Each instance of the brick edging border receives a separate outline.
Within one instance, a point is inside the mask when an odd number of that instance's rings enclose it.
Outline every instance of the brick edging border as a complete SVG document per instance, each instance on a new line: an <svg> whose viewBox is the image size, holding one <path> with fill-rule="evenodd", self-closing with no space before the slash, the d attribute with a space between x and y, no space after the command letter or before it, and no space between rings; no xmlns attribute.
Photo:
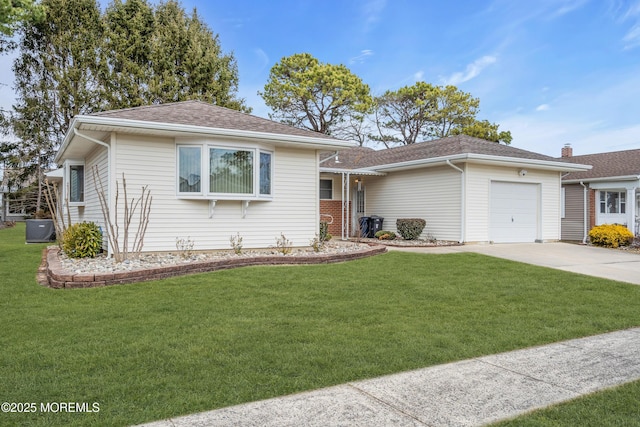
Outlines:
<svg viewBox="0 0 640 427"><path fill-rule="evenodd" d="M209 272L246 266L269 265L288 265L321 264L341 262L359 259L387 252L387 247L376 245L363 250L348 253L304 256L263 256L240 258L230 258L199 261L193 263L160 267L142 270L107 273L74 273L64 270L59 259L59 249L55 247L45 248L43 252L42 261L38 270L37 279L39 284L57 289L62 288L88 288L141 282L198 273Z"/></svg>

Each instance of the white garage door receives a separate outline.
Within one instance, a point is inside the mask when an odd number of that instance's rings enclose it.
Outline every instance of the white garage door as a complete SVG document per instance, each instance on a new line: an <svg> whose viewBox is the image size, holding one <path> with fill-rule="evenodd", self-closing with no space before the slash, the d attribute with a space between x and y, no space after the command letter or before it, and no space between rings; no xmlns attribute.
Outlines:
<svg viewBox="0 0 640 427"><path fill-rule="evenodd" d="M497 243L533 242L537 239L538 197L538 185L506 182L491 182L490 222L490 240Z"/></svg>

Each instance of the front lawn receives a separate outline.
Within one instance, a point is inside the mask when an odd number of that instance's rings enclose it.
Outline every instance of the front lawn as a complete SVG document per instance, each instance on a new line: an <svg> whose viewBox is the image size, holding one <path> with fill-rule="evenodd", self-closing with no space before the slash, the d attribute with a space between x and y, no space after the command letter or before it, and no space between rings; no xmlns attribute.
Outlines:
<svg viewBox="0 0 640 427"><path fill-rule="evenodd" d="M60 402L99 403L99 413L0 413L0 424L57 425L127 425L232 405L442 363L640 325L640 287L507 261L475 254L425 255L396 252L342 264L281 267L251 267L137 284L92 289L54 290L37 286L35 276L43 245L24 245L24 226L0 231L0 396L2 401L43 403Z"/></svg>
<svg viewBox="0 0 640 427"><path fill-rule="evenodd" d="M627 427L640 426L640 381L635 381L615 388L598 392L564 403L536 411L508 421L494 424L494 427L571 427L575 426L586 427L614 427L623 426Z"/></svg>

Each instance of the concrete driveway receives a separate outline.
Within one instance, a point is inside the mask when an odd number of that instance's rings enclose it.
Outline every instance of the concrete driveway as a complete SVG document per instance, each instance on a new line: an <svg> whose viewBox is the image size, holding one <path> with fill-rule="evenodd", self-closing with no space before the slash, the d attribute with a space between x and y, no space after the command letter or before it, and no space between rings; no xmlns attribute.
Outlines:
<svg viewBox="0 0 640 427"><path fill-rule="evenodd" d="M518 244L479 244L449 247L421 248L389 247L389 250L395 250L425 253L444 253L473 252L506 259L583 274L640 285L640 254L626 252L622 250L618 250L564 243L522 243Z"/></svg>

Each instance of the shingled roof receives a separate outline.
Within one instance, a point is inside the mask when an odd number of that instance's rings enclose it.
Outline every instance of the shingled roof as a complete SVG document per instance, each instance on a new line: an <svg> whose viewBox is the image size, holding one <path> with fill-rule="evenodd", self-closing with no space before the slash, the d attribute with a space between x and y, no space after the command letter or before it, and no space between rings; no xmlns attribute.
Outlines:
<svg viewBox="0 0 640 427"><path fill-rule="evenodd" d="M332 140L337 141L333 137L312 131L296 128L270 120L200 101L193 100L173 103L160 104L100 112L90 115L109 118L140 121L156 123L163 123L196 126L212 128L259 132L282 135L308 137Z"/></svg>
<svg viewBox="0 0 640 427"><path fill-rule="evenodd" d="M636 176L640 176L640 148L634 150L630 150L566 157L560 158L564 161L575 163L593 165L592 169L588 171L573 172L563 178L563 180L583 180L587 181L591 179L611 177Z"/></svg>
<svg viewBox="0 0 640 427"><path fill-rule="evenodd" d="M458 135L441 139L381 150L375 150L359 147L341 151L338 157L339 163L334 158L322 164L322 167L344 169L373 168L377 166L394 164L418 160L452 156L464 154L472 154L514 158L529 160L557 162L563 162L556 158L525 150L465 135Z"/></svg>

